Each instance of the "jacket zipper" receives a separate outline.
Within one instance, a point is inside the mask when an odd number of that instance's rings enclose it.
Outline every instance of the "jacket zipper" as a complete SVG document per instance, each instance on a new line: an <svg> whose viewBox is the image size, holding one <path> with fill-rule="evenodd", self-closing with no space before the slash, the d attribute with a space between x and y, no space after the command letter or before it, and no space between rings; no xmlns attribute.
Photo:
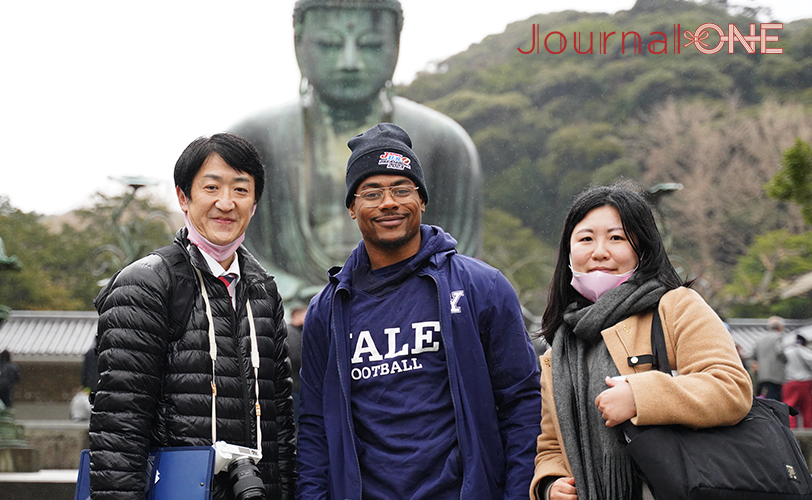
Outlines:
<svg viewBox="0 0 812 500"><path fill-rule="evenodd" d="M431 278L435 285L437 292L438 308L438 312L441 328L441 336L444 345L446 361L446 365L450 394L454 411L454 416L457 445L459 451L462 474L460 486L460 500L463 500L463 486L465 483L465 467L461 441L460 439L459 420L457 417L459 409L459 404L457 400L456 393L451 386L451 374L450 359L446 334L447 328L443 321L443 305L441 297L441 288L436 277L430 273L424 272L417 276L427 276Z"/></svg>
<svg viewBox="0 0 812 500"><path fill-rule="evenodd" d="M338 375L342 390L342 394L344 401L348 427L350 434L352 438L353 454L355 458L356 469L358 474L359 494L359 500L363 497L363 485L360 464L355 443L356 438L352 421L351 407L349 401L349 396L346 389L348 387L345 383L345 377L343 371L344 359L336 341L336 359L338 366ZM336 315L335 310L331 316L331 326L334 335L338 338L336 334L337 330L335 323L335 319ZM339 287L333 295L333 307L337 309L342 306L336 306L336 302L341 300L338 295Z"/></svg>

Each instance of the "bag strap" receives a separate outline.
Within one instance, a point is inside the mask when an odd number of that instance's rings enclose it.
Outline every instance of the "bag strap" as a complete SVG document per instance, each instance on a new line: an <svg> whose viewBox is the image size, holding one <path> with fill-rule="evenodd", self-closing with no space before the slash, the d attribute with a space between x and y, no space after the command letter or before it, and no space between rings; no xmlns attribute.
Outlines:
<svg viewBox="0 0 812 500"><path fill-rule="evenodd" d="M194 298L197 293L196 278L193 272L193 267L187 253L178 244L174 243L157 249L152 252L162 258L170 271L171 289L172 293L169 310L169 318L172 331L172 341L180 338L184 332L190 318L194 304Z"/></svg>
<svg viewBox="0 0 812 500"><path fill-rule="evenodd" d="M654 357L653 367L669 375L673 375L668 358L663 329L661 319L659 314L658 307L655 307L652 320L651 331L651 337L652 353Z"/></svg>
<svg viewBox="0 0 812 500"><path fill-rule="evenodd" d="M209 354L211 359L212 377L211 381L212 397L212 411L211 415L212 433L212 445L216 444L217 438L216 399L217 395L216 374L217 344L212 311L205 281L200 270L195 268L201 287L201 294L204 301L208 323ZM255 379L255 408L257 431L257 450L261 453L261 417L259 393L259 379L258 372L260 365L260 359L255 325L250 300L246 298L246 308L250 331L251 358Z"/></svg>

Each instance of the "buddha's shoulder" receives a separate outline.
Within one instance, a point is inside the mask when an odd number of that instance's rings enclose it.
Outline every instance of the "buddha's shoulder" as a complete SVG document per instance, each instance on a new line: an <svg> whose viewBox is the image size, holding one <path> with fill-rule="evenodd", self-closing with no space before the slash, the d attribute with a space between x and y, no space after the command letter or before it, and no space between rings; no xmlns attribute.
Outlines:
<svg viewBox="0 0 812 500"><path fill-rule="evenodd" d="M413 137L413 143L419 143L415 138L423 135L448 139L456 138L468 142L470 138L462 126L448 116L440 112L418 103L402 97L394 97L392 102L394 110L393 121L404 128Z"/></svg>
<svg viewBox="0 0 812 500"><path fill-rule="evenodd" d="M297 101L291 101L289 103L265 109L249 116L230 127L228 131L243 135L250 135L250 132L260 130L266 133L270 132L274 129L288 131L302 122L302 105Z"/></svg>

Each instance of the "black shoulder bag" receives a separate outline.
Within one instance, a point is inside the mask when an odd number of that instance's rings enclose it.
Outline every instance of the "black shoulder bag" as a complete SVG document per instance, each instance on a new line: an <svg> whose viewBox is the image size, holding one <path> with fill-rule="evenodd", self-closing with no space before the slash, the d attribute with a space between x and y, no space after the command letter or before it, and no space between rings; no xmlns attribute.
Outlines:
<svg viewBox="0 0 812 500"><path fill-rule="evenodd" d="M736 425L701 429L692 429L678 425L633 427L629 422L623 427L631 439L626 449L641 476L648 484L657 500L812 500L812 479L798 442L789 427L789 406L778 401L754 398L751 410L743 420ZM655 369L671 374L660 317L655 308L651 335Z"/></svg>

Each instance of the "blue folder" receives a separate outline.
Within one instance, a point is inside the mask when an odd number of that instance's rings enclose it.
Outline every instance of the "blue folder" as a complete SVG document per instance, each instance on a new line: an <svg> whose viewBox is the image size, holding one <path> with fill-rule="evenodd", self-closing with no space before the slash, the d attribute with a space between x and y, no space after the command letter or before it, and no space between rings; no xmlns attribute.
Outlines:
<svg viewBox="0 0 812 500"><path fill-rule="evenodd" d="M146 473L148 476L146 500L211 500L212 496L211 486L214 464L214 449L208 445L198 447L185 447L161 448L150 454ZM89 474L90 464L89 449L81 452L80 465L75 493L75 500L89 500L90 496Z"/></svg>

